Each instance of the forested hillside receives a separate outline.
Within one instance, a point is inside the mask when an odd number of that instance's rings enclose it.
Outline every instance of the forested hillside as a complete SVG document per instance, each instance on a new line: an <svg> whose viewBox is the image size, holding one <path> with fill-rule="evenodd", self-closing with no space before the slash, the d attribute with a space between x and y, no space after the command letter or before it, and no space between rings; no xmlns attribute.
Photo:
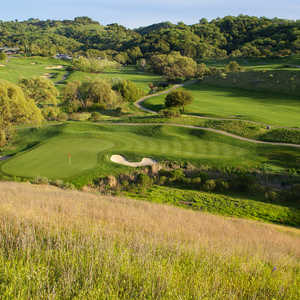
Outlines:
<svg viewBox="0 0 300 300"><path fill-rule="evenodd" d="M0 47L17 47L28 56L34 55L51 56L57 53L74 54L87 54L87 56L112 58L123 64L132 63L143 57L147 58L157 53L167 54L173 51L180 51L182 55L190 57L198 61L212 57L225 57L229 56L236 57L242 56L249 57L274 57L291 55L300 51L300 20L294 21L290 20L261 18L241 15L237 17L228 16L223 18L219 18L209 21L202 19L197 24L189 25L182 23L174 24L166 22L132 30L117 24L112 24L105 26L87 17L78 17L73 20L65 20L61 21L53 20L42 21L38 19L30 19L26 21L12 21L6 22L0 21Z"/></svg>

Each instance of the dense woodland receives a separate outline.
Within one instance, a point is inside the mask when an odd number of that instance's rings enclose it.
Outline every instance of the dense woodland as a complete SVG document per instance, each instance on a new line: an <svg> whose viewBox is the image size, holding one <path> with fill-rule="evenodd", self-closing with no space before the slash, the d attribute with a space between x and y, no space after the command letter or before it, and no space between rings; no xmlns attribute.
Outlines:
<svg viewBox="0 0 300 300"><path fill-rule="evenodd" d="M78 17L73 20L65 20L61 21L32 19L20 22L16 20L7 22L0 21L0 47L18 47L28 56L35 55L50 56L59 53L85 55L92 57L101 57L115 60L123 64L131 64L142 58L148 58L155 54L167 54L177 50L181 55L190 57L198 62L204 59L214 57L237 57L241 56L250 57L273 57L289 55L300 52L300 20L294 21L290 20L261 18L242 15L237 17L229 16L212 20L201 19L198 24L188 25L181 22L177 24L166 22L132 30L117 24L112 24L105 26L87 17Z"/></svg>

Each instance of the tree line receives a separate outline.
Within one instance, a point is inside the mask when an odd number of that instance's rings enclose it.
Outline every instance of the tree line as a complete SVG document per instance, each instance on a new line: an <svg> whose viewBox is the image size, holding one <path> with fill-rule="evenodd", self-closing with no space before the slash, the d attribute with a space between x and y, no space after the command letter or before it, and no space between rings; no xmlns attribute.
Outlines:
<svg viewBox="0 0 300 300"><path fill-rule="evenodd" d="M237 17L228 16L209 21L203 18L196 24L188 25L181 22L174 24L167 22L157 24L132 30L118 24L112 24L105 26L87 17L78 17L73 20L48 20L30 19L26 21L0 21L0 47L18 47L27 56L33 55L50 56L60 53L72 54L76 56L98 57L116 61L122 64L134 64L141 58L149 58L154 55L169 54L174 51L180 52L181 56L187 56L199 62L203 59L215 57L274 57L291 55L300 52L300 20L295 21L275 18L274 19L262 18L241 15Z"/></svg>

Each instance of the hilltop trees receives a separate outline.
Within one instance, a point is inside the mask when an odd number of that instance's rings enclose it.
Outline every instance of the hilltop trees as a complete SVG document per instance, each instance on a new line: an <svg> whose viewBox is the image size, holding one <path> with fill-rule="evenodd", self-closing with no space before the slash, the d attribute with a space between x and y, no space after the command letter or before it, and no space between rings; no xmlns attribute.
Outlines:
<svg viewBox="0 0 300 300"><path fill-rule="evenodd" d="M184 107L189 104L191 104L193 100L193 96L187 91L181 90L177 91L174 91L168 94L165 99L165 106L168 108L174 108L172 107L180 108L183 113L184 111Z"/></svg>
<svg viewBox="0 0 300 300"><path fill-rule="evenodd" d="M31 19L20 22L0 22L1 46L17 47L28 56L34 55L51 56L57 53L76 54L92 57L100 57L117 61L123 64L134 64L141 58L149 59L153 55L169 54L176 51L199 62L203 59L218 57L235 57L239 56L262 57L269 57L282 56L299 53L300 49L300 22L275 18L269 19L264 17L260 18L241 15L236 17L229 16L208 21L204 19L193 25L187 25L183 23L173 24L169 22L155 24L147 27L131 30L117 24L112 24L104 26L86 17L79 17L74 20L47 20Z"/></svg>
<svg viewBox="0 0 300 300"><path fill-rule="evenodd" d="M37 125L41 124L43 117L40 111L32 99L26 98L21 88L9 82L0 79L0 147L3 147L5 145L12 135L12 126L18 124L29 123Z"/></svg>

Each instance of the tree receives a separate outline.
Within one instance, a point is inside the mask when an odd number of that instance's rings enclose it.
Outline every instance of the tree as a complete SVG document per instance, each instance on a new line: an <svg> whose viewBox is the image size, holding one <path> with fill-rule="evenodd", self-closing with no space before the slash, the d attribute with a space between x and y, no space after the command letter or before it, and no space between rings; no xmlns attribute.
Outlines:
<svg viewBox="0 0 300 300"><path fill-rule="evenodd" d="M99 73L111 68L117 68L120 66L118 62L105 59L87 58L81 56L81 57L74 59L73 60L73 69L78 71L94 73Z"/></svg>
<svg viewBox="0 0 300 300"><path fill-rule="evenodd" d="M169 80L175 81L179 80L182 81L190 78L194 78L197 73L197 63L193 59L189 57L183 56L178 52L173 52L172 54L166 55L155 55L151 58L151 62L153 70L158 73L164 75Z"/></svg>
<svg viewBox="0 0 300 300"><path fill-rule="evenodd" d="M127 80L116 80L118 81L114 82L112 88L119 93L126 102L133 102L137 100L143 96L143 91L136 86L136 84L131 81Z"/></svg>
<svg viewBox="0 0 300 300"><path fill-rule="evenodd" d="M41 106L50 105L54 105L56 106L58 102L57 98L59 95L59 93L54 84L51 80L41 77L34 77L27 79L23 79L19 81L19 85L22 89L26 97L33 99L37 105Z"/></svg>
<svg viewBox="0 0 300 300"><path fill-rule="evenodd" d="M6 61L7 60L7 56L4 52L0 52L0 61Z"/></svg>
<svg viewBox="0 0 300 300"><path fill-rule="evenodd" d="M97 79L90 82L83 82L77 81L69 82L66 87L64 91L64 103L67 108L70 112L74 112L80 110L78 109L86 110L94 105L100 108L109 109L115 108L119 103L119 98L116 92L112 88L109 82L105 80L101 79Z"/></svg>
<svg viewBox="0 0 300 300"><path fill-rule="evenodd" d="M168 94L165 99L165 105L167 108L174 107L180 107L183 113L184 111L184 107L189 104L191 104L193 100L193 96L187 91L182 90L180 91L174 91Z"/></svg>
<svg viewBox="0 0 300 300"><path fill-rule="evenodd" d="M226 65L225 70L225 72L229 73L236 72L241 72L243 68L235 61L231 61L230 63Z"/></svg>
<svg viewBox="0 0 300 300"><path fill-rule="evenodd" d="M24 94L21 88L9 82L0 79L0 131L1 147L11 138L12 134L12 129L14 125L28 123L38 125L43 121L43 117L41 112L32 99L27 99Z"/></svg>

